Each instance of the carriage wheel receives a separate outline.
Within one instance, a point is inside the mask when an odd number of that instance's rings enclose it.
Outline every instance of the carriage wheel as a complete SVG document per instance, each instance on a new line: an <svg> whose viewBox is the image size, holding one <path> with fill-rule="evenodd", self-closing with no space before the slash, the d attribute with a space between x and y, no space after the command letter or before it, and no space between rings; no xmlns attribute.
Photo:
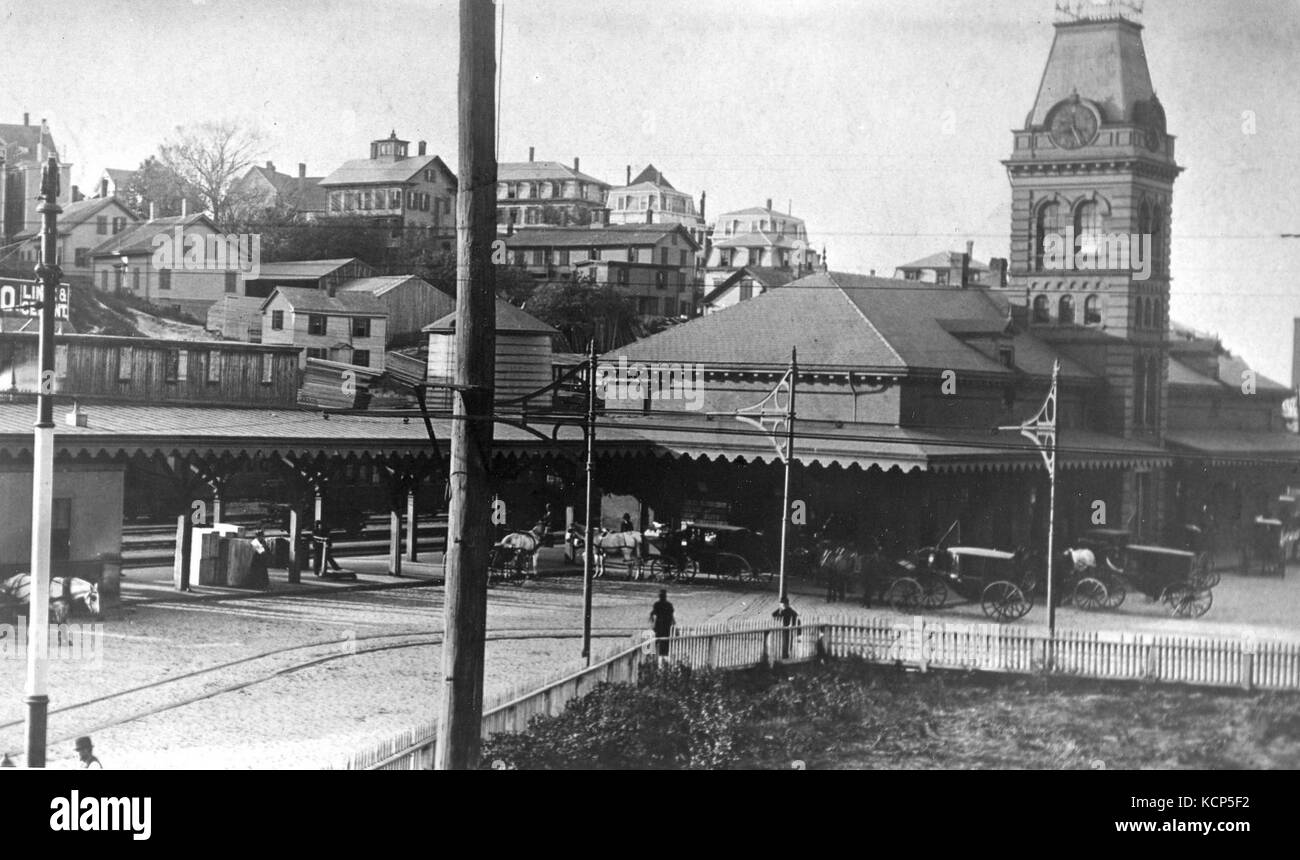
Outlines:
<svg viewBox="0 0 1300 860"><path fill-rule="evenodd" d="M715 559L715 575L726 579L739 581L752 576L752 568L743 557L731 553L717 552Z"/></svg>
<svg viewBox="0 0 1300 860"><path fill-rule="evenodd" d="M938 579L932 579L923 583L922 605L927 609L934 610L942 608L946 603L948 592L946 585Z"/></svg>
<svg viewBox="0 0 1300 860"><path fill-rule="evenodd" d="M1191 578L1192 583L1199 588L1210 589L1218 585L1221 579L1220 573L1213 568L1213 561L1209 552L1202 552L1196 557Z"/></svg>
<svg viewBox="0 0 1300 860"><path fill-rule="evenodd" d="M987 617L994 619L1001 623L1008 623L1024 617L1030 610L1032 605L1021 589L1013 583L1006 581L1000 581L989 584L984 590L981 601L983 610Z"/></svg>
<svg viewBox="0 0 1300 860"><path fill-rule="evenodd" d="M924 604L924 590L919 581L912 578L901 578L893 582L886 591L884 598L885 602L898 612L914 612Z"/></svg>
<svg viewBox="0 0 1300 860"><path fill-rule="evenodd" d="M1171 612L1175 617L1190 618L1199 618L1206 614L1212 606L1213 598L1211 589L1202 589L1193 587L1181 587L1170 590L1166 595L1166 601L1170 604Z"/></svg>
<svg viewBox="0 0 1300 860"><path fill-rule="evenodd" d="M699 572L699 566L697 562L693 561L688 561L684 563L679 563L674 561L674 567L671 575L677 582L692 582Z"/></svg>
<svg viewBox="0 0 1300 860"><path fill-rule="evenodd" d="M1117 610L1123 603L1126 596L1126 589L1122 582L1117 579L1112 579L1108 582L1103 582L1107 590L1107 597L1103 605L1106 610Z"/></svg>
<svg viewBox="0 0 1300 860"><path fill-rule="evenodd" d="M1105 607L1109 597L1107 587L1098 579L1088 577L1080 580L1075 586L1072 597L1074 605L1078 608L1087 611L1096 611Z"/></svg>

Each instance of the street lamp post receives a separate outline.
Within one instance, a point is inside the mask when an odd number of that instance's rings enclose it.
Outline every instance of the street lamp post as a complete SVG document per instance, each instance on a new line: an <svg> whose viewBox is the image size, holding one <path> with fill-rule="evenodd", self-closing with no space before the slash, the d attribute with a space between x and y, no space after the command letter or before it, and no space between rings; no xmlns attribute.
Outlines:
<svg viewBox="0 0 1300 860"><path fill-rule="evenodd" d="M60 192L58 160L51 155L44 167L41 186L42 216L41 259L35 271L41 285L39 339L38 419L35 425L33 453L33 505L32 509L28 660L25 702L27 706L26 737L27 767L44 768L46 761L46 732L48 707L47 680L49 635L48 630L53 494L53 408L55 312L61 272L57 264L57 216L63 211L56 201Z"/></svg>
<svg viewBox="0 0 1300 860"><path fill-rule="evenodd" d="M1060 365L1058 360L1053 367L1051 387L1043 406L1033 418L1021 425L998 427L1003 431L1016 431L1034 443L1045 463L1049 480L1049 510L1046 582L1046 596L1048 611L1049 647L1055 632L1054 554L1054 531L1057 472L1058 426L1057 417L1058 385Z"/></svg>

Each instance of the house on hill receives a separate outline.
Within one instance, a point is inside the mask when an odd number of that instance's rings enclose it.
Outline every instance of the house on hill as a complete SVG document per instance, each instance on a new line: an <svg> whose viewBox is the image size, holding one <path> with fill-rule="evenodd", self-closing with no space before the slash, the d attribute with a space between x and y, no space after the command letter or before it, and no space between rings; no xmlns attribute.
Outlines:
<svg viewBox="0 0 1300 860"><path fill-rule="evenodd" d="M290 344L300 349L300 367L305 368L307 358L317 358L383 370L388 312L383 303L372 294L298 287L276 287L262 304L262 344Z"/></svg>
<svg viewBox="0 0 1300 860"><path fill-rule="evenodd" d="M353 293L373 296L384 306L388 313L386 330L389 344L411 341L418 342L425 326L454 312L456 298L415 275L391 275L358 278L340 284L337 289L339 293Z"/></svg>
<svg viewBox="0 0 1300 860"><path fill-rule="evenodd" d="M711 313L760 295L770 289L783 286L794 280L794 274L788 270L774 269L755 266L746 266L736 271L705 294L702 303L703 313Z"/></svg>
<svg viewBox="0 0 1300 860"><path fill-rule="evenodd" d="M140 220L120 199L111 198L90 198L67 204L58 218L58 234L59 262L65 277L83 280L89 284L93 275L90 254L96 248L129 227L135 226ZM40 248L39 231L32 230L15 237L15 240L30 239L18 254L21 260L34 265L39 260Z"/></svg>
<svg viewBox="0 0 1300 860"><path fill-rule="evenodd" d="M273 162L267 161L264 166L253 166L241 177L233 183L230 194L242 207L252 209L269 209L282 208L296 213L306 220L314 220L326 211L328 203L327 193L320 183L324 177L307 177L305 163L299 163L297 177L278 172Z"/></svg>
<svg viewBox="0 0 1300 860"><path fill-rule="evenodd" d="M223 338L258 342L261 336L262 304L276 286L287 286L329 290L349 281L374 275L374 268L358 258L341 258L328 260L286 261L262 264L256 273L244 273L232 292L227 292L208 309L205 319L205 328Z"/></svg>
<svg viewBox="0 0 1300 860"><path fill-rule="evenodd" d="M585 226L592 223L601 223L604 219L608 184L580 171L580 160L575 157L572 169L558 162L534 160L534 149L530 146L528 162L503 162L498 165L497 218L500 225L537 226Z"/></svg>

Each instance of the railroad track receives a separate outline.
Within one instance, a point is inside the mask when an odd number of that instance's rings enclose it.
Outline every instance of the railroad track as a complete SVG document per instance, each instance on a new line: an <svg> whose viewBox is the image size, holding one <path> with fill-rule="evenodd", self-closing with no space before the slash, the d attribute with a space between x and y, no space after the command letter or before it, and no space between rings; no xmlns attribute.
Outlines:
<svg viewBox="0 0 1300 860"><path fill-rule="evenodd" d="M124 715L86 725L47 740L47 747L66 742L83 735L90 735L213 698L272 681L290 674L330 662L360 655L407 648L440 645L443 641L443 631L406 631L315 641L271 650L118 691L50 710L49 716L64 714L199 679L209 680L218 674L299 652L324 652L302 654L302 659L269 670L261 669L253 676L207 688L197 693L177 697L166 702L132 711ZM508 628L487 632L486 641L513 641L533 639L578 639L583 635L580 630L542 630L534 628ZM592 632L592 638L627 638L638 631L632 629L607 628ZM24 725L23 719L0 723L0 731ZM19 750L7 750L2 753L15 761L26 754Z"/></svg>

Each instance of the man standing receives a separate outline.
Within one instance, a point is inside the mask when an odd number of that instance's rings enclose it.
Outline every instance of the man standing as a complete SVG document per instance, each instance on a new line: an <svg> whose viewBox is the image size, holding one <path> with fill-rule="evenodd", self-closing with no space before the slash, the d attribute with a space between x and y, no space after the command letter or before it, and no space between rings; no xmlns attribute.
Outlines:
<svg viewBox="0 0 1300 860"><path fill-rule="evenodd" d="M75 749L81 762L81 769L102 769L102 765L97 757L93 753L93 745L90 737L86 736L80 736L75 741Z"/></svg>
<svg viewBox="0 0 1300 860"><path fill-rule="evenodd" d="M620 527L620 532L631 532L636 530L629 512L625 512L622 519Z"/></svg>
<svg viewBox="0 0 1300 860"><path fill-rule="evenodd" d="M796 626L799 615L790 605L788 596L783 594L780 599L779 607L770 614L775 619L779 619L785 630L780 634L781 640L781 660L789 660L790 647L792 636L790 628Z"/></svg>
<svg viewBox="0 0 1300 860"><path fill-rule="evenodd" d="M657 650L660 664L664 662L669 652L669 638L675 623L673 606L667 599L667 591L662 589L659 593L659 599L653 606L650 616L657 642Z"/></svg>

